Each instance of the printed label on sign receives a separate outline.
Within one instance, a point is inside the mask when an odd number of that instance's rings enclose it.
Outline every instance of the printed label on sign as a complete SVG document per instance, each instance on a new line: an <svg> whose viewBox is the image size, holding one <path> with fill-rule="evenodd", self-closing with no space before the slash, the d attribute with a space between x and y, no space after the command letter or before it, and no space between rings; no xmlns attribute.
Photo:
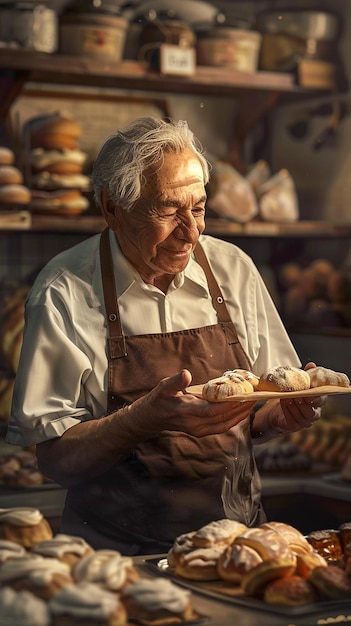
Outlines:
<svg viewBox="0 0 351 626"><path fill-rule="evenodd" d="M160 73L166 75L190 76L194 74L195 70L196 62L195 49L190 47L181 47L176 45L162 44L160 47Z"/></svg>

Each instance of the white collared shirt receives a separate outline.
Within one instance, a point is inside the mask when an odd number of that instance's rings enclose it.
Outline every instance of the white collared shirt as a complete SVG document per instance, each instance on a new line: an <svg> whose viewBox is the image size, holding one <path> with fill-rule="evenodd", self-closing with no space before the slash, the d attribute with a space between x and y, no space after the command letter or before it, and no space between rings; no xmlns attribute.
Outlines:
<svg viewBox="0 0 351 626"><path fill-rule="evenodd" d="M99 253L100 235L95 235L52 259L37 278L26 303L26 322L21 357L16 377L11 418L6 441L19 445L29 446L60 435L76 423L105 415L107 403L107 377L106 326ZM300 362L261 277L249 256L233 244L202 234L200 240L221 290L241 344L249 359L252 371L258 375L270 367L281 364L300 366ZM160 333L200 327L217 323L217 317L202 268L191 258L185 270L175 277L166 294L155 287L145 284L120 251L112 231L110 239L122 326L125 335Z"/></svg>

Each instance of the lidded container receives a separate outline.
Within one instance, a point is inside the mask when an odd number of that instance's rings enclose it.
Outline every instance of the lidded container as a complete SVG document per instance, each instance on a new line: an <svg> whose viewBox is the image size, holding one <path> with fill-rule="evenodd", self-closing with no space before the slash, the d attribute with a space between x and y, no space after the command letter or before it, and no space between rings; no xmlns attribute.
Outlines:
<svg viewBox="0 0 351 626"><path fill-rule="evenodd" d="M10 47L52 53L56 51L58 47L58 16L56 11L49 8L44 4L39 4L33 1L8 3L1 6L0 11L0 42L6 43Z"/></svg>
<svg viewBox="0 0 351 626"><path fill-rule="evenodd" d="M198 65L225 67L247 72L254 72L257 70L260 47L262 35L256 31L226 26L217 26L210 30L197 33L197 61Z"/></svg>
<svg viewBox="0 0 351 626"><path fill-rule="evenodd" d="M128 27L128 22L121 13L121 9L118 3L111 0L85 1L79 0L70 4L65 12L60 16L59 37L59 44L60 52L66 54L86 56L93 58L118 62L123 58L126 35Z"/></svg>

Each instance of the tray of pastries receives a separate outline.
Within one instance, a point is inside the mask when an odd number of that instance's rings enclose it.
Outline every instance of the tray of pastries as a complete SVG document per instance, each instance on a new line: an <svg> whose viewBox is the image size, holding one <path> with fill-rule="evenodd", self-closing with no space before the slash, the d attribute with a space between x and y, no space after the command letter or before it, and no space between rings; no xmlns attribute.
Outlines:
<svg viewBox="0 0 351 626"><path fill-rule="evenodd" d="M141 573L130 558L113 549L95 549L82 537L60 533L54 535L51 527L38 508L32 507L15 507L0 510L0 624L25 624L29 626L56 626L64 624L98 624L102 626L129 626L133 624L142 626L201 625L208 623L208 617L199 612L194 605L192 592L164 578L148 578Z"/></svg>
<svg viewBox="0 0 351 626"><path fill-rule="evenodd" d="M247 370L241 369L228 370L219 377L211 379L203 384L189 386L186 392L211 402L234 401L257 401L275 398L290 398L351 393L350 380L346 374L320 366L305 370L291 366L277 366L267 370L260 377Z"/></svg>
<svg viewBox="0 0 351 626"><path fill-rule="evenodd" d="M312 532L306 537L294 527L283 522L271 521L254 528L248 528L244 524L228 519L215 520L200 529L176 537L170 552L162 558L146 559L146 565L162 576L169 577L183 586L219 600L288 617L313 615L323 617L334 615L341 621L340 613L351 610L351 522L341 524L339 528Z"/></svg>

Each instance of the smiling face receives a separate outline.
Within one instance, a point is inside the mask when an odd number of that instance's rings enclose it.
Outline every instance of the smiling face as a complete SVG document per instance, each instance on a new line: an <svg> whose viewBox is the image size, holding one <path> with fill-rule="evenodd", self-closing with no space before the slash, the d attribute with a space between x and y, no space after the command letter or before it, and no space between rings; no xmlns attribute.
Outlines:
<svg viewBox="0 0 351 626"><path fill-rule="evenodd" d="M146 170L142 195L131 212L127 212L120 208L116 208L114 229L121 249L126 257L138 271L146 283L156 285L165 290L173 279L174 275L185 268L192 252L205 226L204 220L206 195L202 168L199 161L192 151L188 150L181 153L165 153L162 168Z"/></svg>

